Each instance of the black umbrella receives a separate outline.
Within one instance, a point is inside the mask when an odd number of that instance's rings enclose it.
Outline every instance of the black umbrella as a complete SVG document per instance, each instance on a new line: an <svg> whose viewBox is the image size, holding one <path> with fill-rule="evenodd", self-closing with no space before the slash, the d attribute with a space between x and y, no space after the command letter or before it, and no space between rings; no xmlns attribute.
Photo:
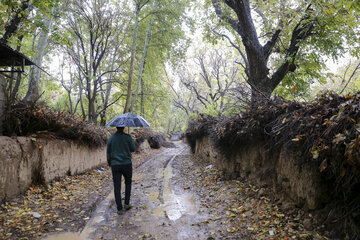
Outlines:
<svg viewBox="0 0 360 240"><path fill-rule="evenodd" d="M150 124L143 118L141 116L135 115L131 113L124 113L126 114L122 114L115 117L106 124L107 127L150 127Z"/></svg>

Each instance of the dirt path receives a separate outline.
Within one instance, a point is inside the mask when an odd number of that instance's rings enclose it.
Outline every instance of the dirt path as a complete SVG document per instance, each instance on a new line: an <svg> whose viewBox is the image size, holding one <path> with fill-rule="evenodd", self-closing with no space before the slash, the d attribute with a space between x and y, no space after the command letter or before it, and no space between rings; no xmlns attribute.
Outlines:
<svg viewBox="0 0 360 240"><path fill-rule="evenodd" d="M104 239L108 240L145 239L173 240L194 239L204 239L209 240L222 239L328 239L321 236L321 229L313 223L312 216L282 201L274 202L267 193L267 189L259 189L248 183L237 180L223 181L221 177L221 173L205 161L194 159L186 145L182 143L176 143L176 148L169 148L155 155L134 170L133 185L131 203L135 207L121 215L117 215L113 191L101 202L81 233L62 233L48 236L47 240L66 239Z"/></svg>
<svg viewBox="0 0 360 240"><path fill-rule="evenodd" d="M177 147L167 149L160 153L154 156L134 171L132 196L131 197L131 202L135 207L121 215L116 215L116 208L112 191L107 197L99 206L81 233L65 233L54 235L50 235L47 239L206 239L209 232L206 226L202 226L197 223L207 220L209 216L206 211L201 210L200 201L197 196L178 185L179 180L183 182L182 177L175 165L180 168L179 162L185 159L189 159L189 151L188 147L181 143L177 143Z"/></svg>

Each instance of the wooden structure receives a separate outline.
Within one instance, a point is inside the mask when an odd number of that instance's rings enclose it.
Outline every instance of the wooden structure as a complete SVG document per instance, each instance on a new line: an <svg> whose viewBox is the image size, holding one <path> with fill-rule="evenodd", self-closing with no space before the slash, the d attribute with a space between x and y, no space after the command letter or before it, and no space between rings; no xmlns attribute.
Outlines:
<svg viewBox="0 0 360 240"><path fill-rule="evenodd" d="M34 65L34 64L31 60L21 53L13 49L2 42L0 40L0 67L10 67L10 70L8 70L0 69L0 73L9 72L24 72L24 70L25 66ZM15 68L15 67L21 67L16 69Z"/></svg>
<svg viewBox="0 0 360 240"><path fill-rule="evenodd" d="M14 77L14 73L18 73L17 74L20 80L21 78L20 73L24 72L25 66L35 65L31 60L21 53L13 49L4 43L5 42L0 41L0 136L2 135L3 129L4 112L6 104L9 100L12 92L12 88ZM10 80L7 84L6 78ZM5 90L8 88L10 91Z"/></svg>

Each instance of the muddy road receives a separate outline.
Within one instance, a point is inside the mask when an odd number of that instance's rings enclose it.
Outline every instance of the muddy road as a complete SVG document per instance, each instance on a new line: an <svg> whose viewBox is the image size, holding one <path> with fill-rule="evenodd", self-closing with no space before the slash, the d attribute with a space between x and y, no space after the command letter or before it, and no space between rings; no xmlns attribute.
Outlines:
<svg viewBox="0 0 360 240"><path fill-rule="evenodd" d="M188 147L181 143L177 143L175 148L169 148L151 158L133 171L133 183L132 188L131 203L134 207L120 215L116 214L116 206L113 193L112 191L103 202L102 201L81 233L62 233L54 235L50 235L45 239L207 239L210 232L206 225L198 224L209 218L209 214L206 207L202 207L200 197L190 190L186 181L180 171L186 165L192 164L189 161L190 155Z"/></svg>
<svg viewBox="0 0 360 240"><path fill-rule="evenodd" d="M282 199L277 199L266 189L256 187L245 181L235 180L223 181L221 172L216 169L205 160L196 159L190 154L188 145L178 142L175 148L169 148L151 157L133 171L133 178L132 193L130 202L134 207L120 215L117 214L113 191L97 207L81 232L71 232L48 235L47 240L67 239L65 240L92 239L120 240L135 239L183 240L192 239L210 240L221 239L308 239L329 239L322 236L325 232L321 225L316 223L311 214L305 212Z"/></svg>

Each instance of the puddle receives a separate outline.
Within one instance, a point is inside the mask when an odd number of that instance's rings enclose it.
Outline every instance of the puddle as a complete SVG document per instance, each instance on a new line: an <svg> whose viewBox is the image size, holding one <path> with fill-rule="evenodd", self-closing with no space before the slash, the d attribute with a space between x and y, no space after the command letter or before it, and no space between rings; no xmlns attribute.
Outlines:
<svg viewBox="0 0 360 240"><path fill-rule="evenodd" d="M106 220L105 219L103 216L96 216L93 221L95 223L99 223Z"/></svg>
<svg viewBox="0 0 360 240"><path fill-rule="evenodd" d="M196 202L191 194L187 194L179 195L173 194L169 186L169 181L173 175L172 168L169 164L165 169L160 170L157 176L158 178L162 176L164 177L164 182L163 197L164 203L160 207L152 209L152 213L158 217L165 217L165 212L169 219L174 221L180 218L185 214L195 215L197 212ZM154 191L147 195L150 200L160 203L159 198L159 193Z"/></svg>
<svg viewBox="0 0 360 240"><path fill-rule="evenodd" d="M197 209L195 200L192 195L177 195L170 193L169 195L165 196L164 197L164 209L169 219L174 221L178 219L183 215L185 214L194 215L197 213Z"/></svg>
<svg viewBox="0 0 360 240"><path fill-rule="evenodd" d="M63 233L52 234L43 239L44 240L85 240L89 239L89 234L94 230L90 228L86 228L88 229L84 229L81 233L73 233L69 232Z"/></svg>
<svg viewBox="0 0 360 240"><path fill-rule="evenodd" d="M172 168L171 166L167 166L164 172L164 177L166 182L167 181L171 178L172 178L173 174L172 173Z"/></svg>
<svg viewBox="0 0 360 240"><path fill-rule="evenodd" d="M153 208L151 212L158 217L163 218L165 218L165 213L163 208Z"/></svg>
<svg viewBox="0 0 360 240"><path fill-rule="evenodd" d="M160 200L159 199L159 192L155 191L151 191L151 192L147 194L148 199L159 204L161 204Z"/></svg>
<svg viewBox="0 0 360 240"><path fill-rule="evenodd" d="M156 176L157 179L162 178L164 175L164 170L165 169L161 168Z"/></svg>

